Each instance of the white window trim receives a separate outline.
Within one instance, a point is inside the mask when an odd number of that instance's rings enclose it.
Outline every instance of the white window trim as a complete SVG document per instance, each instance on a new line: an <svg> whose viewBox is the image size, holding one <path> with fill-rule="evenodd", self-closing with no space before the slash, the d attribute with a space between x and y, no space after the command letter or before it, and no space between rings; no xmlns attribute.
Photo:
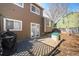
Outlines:
<svg viewBox="0 0 79 59"><path fill-rule="evenodd" d="M19 30L17 29L10 29L10 31L18 31L22 31L22 21L13 19L5 18L4 17L3 24L3 28L5 32L6 30L6 20L14 21L14 25L16 21L17 22L20 22L21 24L21 28Z"/></svg>
<svg viewBox="0 0 79 59"><path fill-rule="evenodd" d="M40 15L40 9L36 6L32 4L30 4L30 12L34 13L38 15ZM38 12L33 12L32 10L32 6L36 7L35 8L39 10L39 14Z"/></svg>
<svg viewBox="0 0 79 59"><path fill-rule="evenodd" d="M12 3L22 8L24 8L24 3L22 3L22 6L17 3Z"/></svg>

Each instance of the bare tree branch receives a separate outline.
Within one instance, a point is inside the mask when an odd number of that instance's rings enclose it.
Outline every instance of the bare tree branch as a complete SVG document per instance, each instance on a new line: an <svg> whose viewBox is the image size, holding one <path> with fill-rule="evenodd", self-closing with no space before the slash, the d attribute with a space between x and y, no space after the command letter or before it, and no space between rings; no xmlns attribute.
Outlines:
<svg viewBox="0 0 79 59"><path fill-rule="evenodd" d="M53 22L57 23L61 17L62 17L68 13L68 4L64 3L65 4L61 3L52 3L50 4L49 5L49 10L52 17Z"/></svg>

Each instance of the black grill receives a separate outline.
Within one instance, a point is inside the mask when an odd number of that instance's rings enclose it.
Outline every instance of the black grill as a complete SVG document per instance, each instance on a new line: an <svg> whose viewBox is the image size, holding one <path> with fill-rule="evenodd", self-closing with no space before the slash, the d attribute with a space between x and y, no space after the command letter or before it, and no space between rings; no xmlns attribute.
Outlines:
<svg viewBox="0 0 79 59"><path fill-rule="evenodd" d="M10 31L5 31L7 32L1 32L0 35L0 55L6 55L4 56L9 55L10 55L14 53L16 50L16 34L14 32Z"/></svg>

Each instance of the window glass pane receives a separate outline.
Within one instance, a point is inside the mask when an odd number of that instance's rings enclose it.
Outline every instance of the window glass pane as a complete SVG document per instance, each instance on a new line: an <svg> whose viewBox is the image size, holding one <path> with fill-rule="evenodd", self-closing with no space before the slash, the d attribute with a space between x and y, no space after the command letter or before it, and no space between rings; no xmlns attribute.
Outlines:
<svg viewBox="0 0 79 59"><path fill-rule="evenodd" d="M49 27L51 27L52 23L51 25L51 21L49 21Z"/></svg>
<svg viewBox="0 0 79 59"><path fill-rule="evenodd" d="M23 3L17 3L18 5L23 6Z"/></svg>
<svg viewBox="0 0 79 59"><path fill-rule="evenodd" d="M35 36L35 31L36 33L35 28L36 24L32 24L32 31L31 35L34 36Z"/></svg>
<svg viewBox="0 0 79 59"><path fill-rule="evenodd" d="M16 4L18 6L19 6L23 8L24 8L24 3L13 3Z"/></svg>
<svg viewBox="0 0 79 59"><path fill-rule="evenodd" d="M46 19L46 24L47 28L49 25L49 21L50 20Z"/></svg>
<svg viewBox="0 0 79 59"><path fill-rule="evenodd" d="M9 20L6 20L6 29L13 29L14 27L14 22Z"/></svg>
<svg viewBox="0 0 79 59"><path fill-rule="evenodd" d="M40 15L40 10L37 6L33 5L31 7L31 11L32 11L36 14Z"/></svg>
<svg viewBox="0 0 79 59"><path fill-rule="evenodd" d="M35 8L36 7L32 6L32 11L35 12Z"/></svg>
<svg viewBox="0 0 79 59"><path fill-rule="evenodd" d="M14 28L14 29L19 30L21 29L21 22L19 22L15 21Z"/></svg>

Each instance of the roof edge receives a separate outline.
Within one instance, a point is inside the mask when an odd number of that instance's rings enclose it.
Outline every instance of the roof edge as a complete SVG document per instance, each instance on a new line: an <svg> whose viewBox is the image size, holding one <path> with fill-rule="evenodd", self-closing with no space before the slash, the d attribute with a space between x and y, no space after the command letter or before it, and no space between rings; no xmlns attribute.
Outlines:
<svg viewBox="0 0 79 59"><path fill-rule="evenodd" d="M44 10L44 9L40 3L32 3L38 6L39 7Z"/></svg>

